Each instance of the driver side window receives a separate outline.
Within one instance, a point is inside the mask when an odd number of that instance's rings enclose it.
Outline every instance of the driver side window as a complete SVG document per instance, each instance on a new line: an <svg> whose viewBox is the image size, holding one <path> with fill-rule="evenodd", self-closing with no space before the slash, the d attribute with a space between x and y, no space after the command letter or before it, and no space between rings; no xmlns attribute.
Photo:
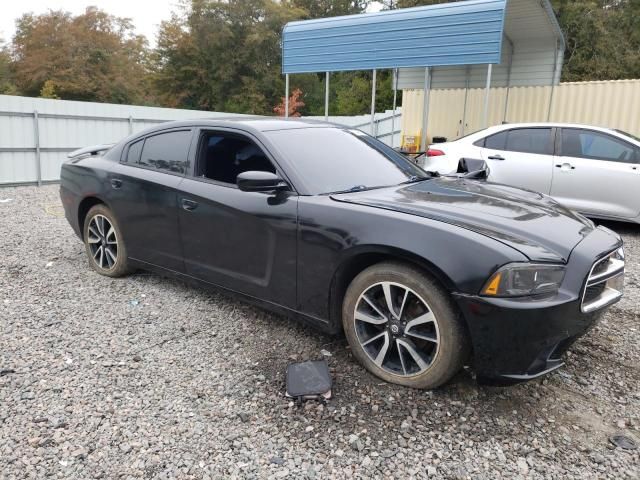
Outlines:
<svg viewBox="0 0 640 480"><path fill-rule="evenodd" d="M248 171L260 171L276 173L276 169L261 148L249 139L239 134L224 132L208 131L202 133L199 144L199 152L196 176L202 177L226 184L235 185L237 177L240 173Z"/></svg>

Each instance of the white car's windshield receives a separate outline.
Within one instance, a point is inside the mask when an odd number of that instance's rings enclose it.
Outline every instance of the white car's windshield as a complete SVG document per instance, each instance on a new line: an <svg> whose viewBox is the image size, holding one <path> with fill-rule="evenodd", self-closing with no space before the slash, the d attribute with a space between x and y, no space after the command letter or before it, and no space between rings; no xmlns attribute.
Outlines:
<svg viewBox="0 0 640 480"><path fill-rule="evenodd" d="M624 131L617 129L615 129L615 131L621 134L640 142L640 137L634 135Z"/></svg>

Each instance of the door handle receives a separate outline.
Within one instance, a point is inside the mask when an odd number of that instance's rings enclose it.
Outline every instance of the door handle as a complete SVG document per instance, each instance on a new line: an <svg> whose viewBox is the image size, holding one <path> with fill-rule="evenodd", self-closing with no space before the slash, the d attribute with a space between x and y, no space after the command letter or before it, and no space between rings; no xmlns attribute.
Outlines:
<svg viewBox="0 0 640 480"><path fill-rule="evenodd" d="M117 189L121 188L123 183L121 179L113 178L115 179L111 179L111 184L112 188Z"/></svg>
<svg viewBox="0 0 640 480"><path fill-rule="evenodd" d="M506 159L502 156L498 154L496 154L494 155L488 156L488 159L503 161Z"/></svg>
<svg viewBox="0 0 640 480"><path fill-rule="evenodd" d="M560 168L564 170L575 170L576 167L572 165L569 163L565 163L561 164L556 164L555 166L556 168Z"/></svg>
<svg viewBox="0 0 640 480"><path fill-rule="evenodd" d="M187 199L183 199L181 200L182 206L182 208L187 211L191 211L195 210L198 206L198 203L192 200Z"/></svg>

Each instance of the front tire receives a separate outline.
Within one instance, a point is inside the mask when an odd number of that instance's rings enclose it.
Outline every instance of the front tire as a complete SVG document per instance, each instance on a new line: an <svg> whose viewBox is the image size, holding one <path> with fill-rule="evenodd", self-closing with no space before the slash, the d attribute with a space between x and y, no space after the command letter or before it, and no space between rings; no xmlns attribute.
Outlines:
<svg viewBox="0 0 640 480"><path fill-rule="evenodd" d="M120 277L130 273L127 256L127 252L121 232L114 215L109 208L102 204L97 204L90 209L85 218L83 230L83 237L89 263L94 270L103 275L111 277Z"/></svg>
<svg viewBox="0 0 640 480"><path fill-rule="evenodd" d="M354 355L370 372L386 381L409 387L429 389L437 388L448 381L461 369L468 354L468 339L460 317L448 294L429 276L417 268L394 262L388 262L371 266L359 274L348 287L343 303L342 317L345 333Z"/></svg>

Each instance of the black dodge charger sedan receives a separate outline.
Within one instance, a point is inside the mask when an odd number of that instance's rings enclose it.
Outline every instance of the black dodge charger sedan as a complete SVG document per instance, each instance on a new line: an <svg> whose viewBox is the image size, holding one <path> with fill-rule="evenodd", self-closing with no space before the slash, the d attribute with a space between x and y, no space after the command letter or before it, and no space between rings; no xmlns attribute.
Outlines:
<svg viewBox="0 0 640 480"><path fill-rule="evenodd" d="M362 132L344 127L307 121L252 117L233 120L203 120L166 123L131 136L113 146L80 150L62 166L60 192L68 221L84 242L90 265L101 274L117 278L139 267L228 291L271 310L296 317L331 333L344 332L355 356L370 372L387 381L418 388L434 388L446 382L465 364L472 365L479 378L506 384L535 378L562 366L562 353L594 324L605 308L622 297L624 256L620 237L538 193L459 177L440 177L421 170L392 149Z"/></svg>

